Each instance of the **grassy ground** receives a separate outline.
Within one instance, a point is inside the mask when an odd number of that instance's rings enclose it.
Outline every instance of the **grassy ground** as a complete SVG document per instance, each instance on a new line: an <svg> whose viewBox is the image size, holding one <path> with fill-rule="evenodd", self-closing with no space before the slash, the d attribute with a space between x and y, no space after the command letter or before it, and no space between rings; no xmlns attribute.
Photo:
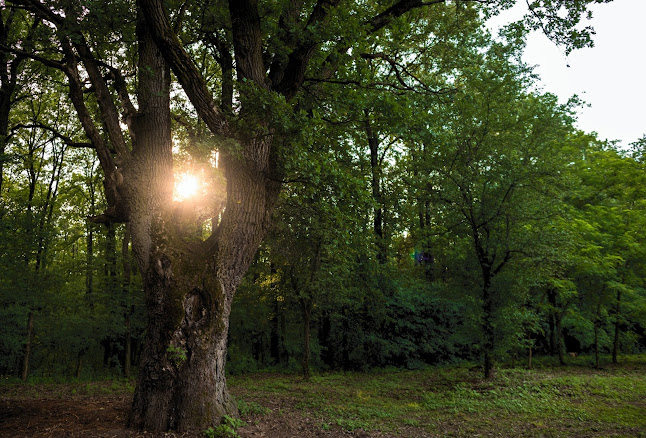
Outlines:
<svg viewBox="0 0 646 438"><path fill-rule="evenodd" d="M386 370L363 373L332 373L315 375L308 383L295 374L259 373L229 377L229 388L236 398L245 425L232 434L211 436L246 437L380 437L646 437L646 355L621 357L618 365L610 365L607 357L602 369L591 369L591 359L585 357L569 358L569 366L557 366L549 359L540 360L534 370L499 367L493 380L482 380L481 370L465 366L435 367L416 371ZM134 386L130 380L88 382L59 382L34 379L26 384L5 380L0 383L0 436L39 438L59 436L81 437L153 437L147 433L128 430L125 424ZM190 433L165 435L169 437L205 437L203 430Z"/></svg>
<svg viewBox="0 0 646 438"><path fill-rule="evenodd" d="M559 367L544 363L533 370L499 368L493 380L486 381L481 378L480 370L455 366L412 371L386 371L366 373L337 373L315 376L307 383L293 376L261 374L231 377L230 386L239 397L261 405L271 404L277 399L291 399L295 409L305 416L316 418L322 430L339 427L350 431L359 429L397 436L430 436L587 437L646 437L646 356L622 356L620 365L606 365L600 370L590 369L590 358L581 357L569 360L570 366Z"/></svg>

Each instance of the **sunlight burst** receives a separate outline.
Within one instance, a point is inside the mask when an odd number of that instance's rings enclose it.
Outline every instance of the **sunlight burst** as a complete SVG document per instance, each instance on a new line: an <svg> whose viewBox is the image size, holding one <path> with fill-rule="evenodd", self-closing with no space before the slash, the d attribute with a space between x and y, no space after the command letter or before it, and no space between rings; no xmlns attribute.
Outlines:
<svg viewBox="0 0 646 438"><path fill-rule="evenodd" d="M182 201L195 196L198 192L200 185L198 178L194 175L187 172L180 175L176 180L174 191L174 198L178 201Z"/></svg>

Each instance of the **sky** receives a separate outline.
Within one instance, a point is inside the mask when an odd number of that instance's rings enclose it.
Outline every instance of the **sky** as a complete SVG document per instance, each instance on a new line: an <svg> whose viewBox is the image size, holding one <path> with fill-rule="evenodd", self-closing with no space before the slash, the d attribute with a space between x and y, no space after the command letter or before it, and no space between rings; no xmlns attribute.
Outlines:
<svg viewBox="0 0 646 438"><path fill-rule="evenodd" d="M591 106L580 109L577 126L585 132L597 132L600 139L619 140L620 147L625 148L646 134L646 26L642 23L646 13L646 0L615 0L610 3L592 5L593 19L586 22L593 26L597 34L593 36L595 47L575 50L566 58L564 48L558 47L539 32L534 32L529 36L523 60L530 65L536 65L535 71L541 78L540 85L544 91L556 94L561 102L566 102L569 97L576 94ZM519 1L515 7L492 20L489 24L492 28L520 18L526 9L525 1Z"/></svg>

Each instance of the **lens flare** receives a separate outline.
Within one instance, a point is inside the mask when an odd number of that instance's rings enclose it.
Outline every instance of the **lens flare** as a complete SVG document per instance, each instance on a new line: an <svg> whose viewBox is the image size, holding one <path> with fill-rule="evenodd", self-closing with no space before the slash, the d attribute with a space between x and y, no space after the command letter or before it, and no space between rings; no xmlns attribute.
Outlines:
<svg viewBox="0 0 646 438"><path fill-rule="evenodd" d="M182 201L188 199L197 195L200 185L198 178L194 175L189 173L183 173L176 180L174 191L174 199L178 201Z"/></svg>

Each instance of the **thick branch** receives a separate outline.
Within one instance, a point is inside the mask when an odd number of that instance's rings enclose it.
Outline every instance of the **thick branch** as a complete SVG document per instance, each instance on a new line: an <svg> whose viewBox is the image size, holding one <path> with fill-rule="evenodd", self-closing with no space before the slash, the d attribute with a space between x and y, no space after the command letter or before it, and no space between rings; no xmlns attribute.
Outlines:
<svg viewBox="0 0 646 438"><path fill-rule="evenodd" d="M139 4L143 12L151 33L162 54L171 67L198 114L214 134L225 136L231 135L229 126L224 116L216 105L211 94L202 76L189 55L183 48L182 44L173 30L167 14L164 10L161 0L139 0Z"/></svg>
<svg viewBox="0 0 646 438"><path fill-rule="evenodd" d="M309 29L318 24L325 22L328 17L330 9L338 5L339 0L319 0L315 6L308 20L306 28L306 34L300 45L297 46L290 55L289 60L284 70L280 73L271 72L272 76L280 77L281 79L279 83L275 85L275 90L284 95L288 100L294 96L304 81L306 69L320 42L316 40Z"/></svg>
<svg viewBox="0 0 646 438"><path fill-rule="evenodd" d="M126 81L121 71L108 64L98 60L99 64L108 69L110 77L113 79L115 88L120 98L123 109L123 114L122 119L130 129L132 120L136 115L137 111L130 98L127 87Z"/></svg>
<svg viewBox="0 0 646 438"><path fill-rule="evenodd" d="M238 80L251 80L259 85L264 87L267 81L266 79L264 63L262 55L262 38L260 24L260 17L258 11L258 4L257 0L229 0L229 9L232 26L233 42Z"/></svg>
<svg viewBox="0 0 646 438"><path fill-rule="evenodd" d="M446 0L434 0L426 2L419 0L401 0L383 12L372 18L366 23L371 33L373 33L388 25L395 19L403 15L410 10L425 6L437 4L446 2Z"/></svg>
<svg viewBox="0 0 646 438"><path fill-rule="evenodd" d="M128 155L124 137L119 122L119 114L103 77L98 67L98 64L91 52L83 35L79 32L74 35L73 41L88 74L91 83L94 88L104 124L109 138L119 156L124 157Z"/></svg>

